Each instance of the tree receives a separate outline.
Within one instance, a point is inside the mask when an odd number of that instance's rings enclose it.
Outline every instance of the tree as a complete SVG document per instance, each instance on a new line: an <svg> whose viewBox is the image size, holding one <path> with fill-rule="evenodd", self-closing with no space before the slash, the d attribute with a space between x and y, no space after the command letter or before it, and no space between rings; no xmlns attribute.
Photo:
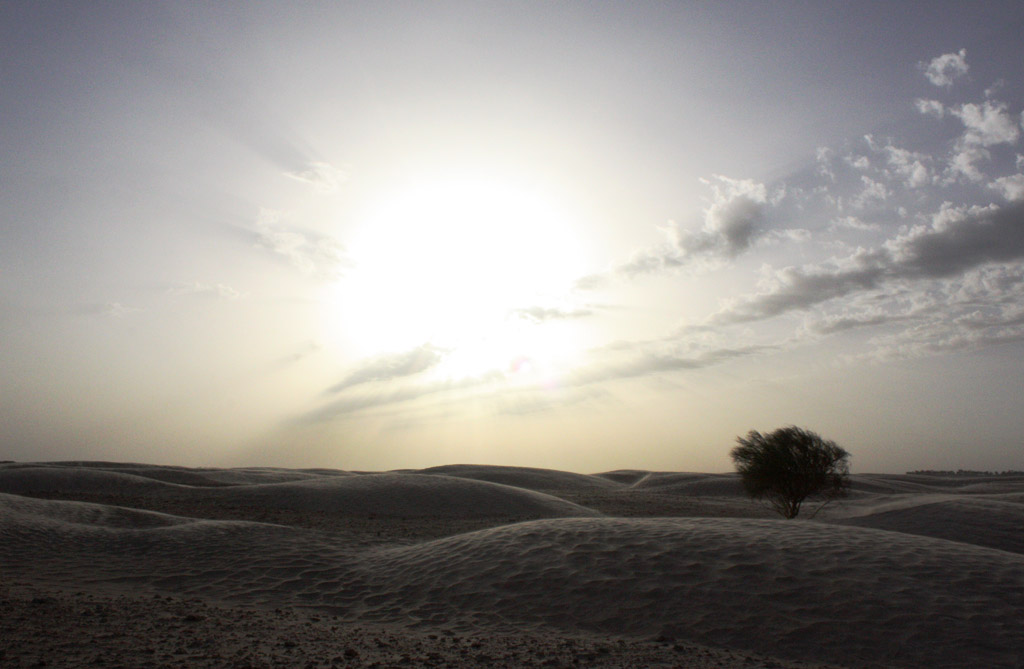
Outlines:
<svg viewBox="0 0 1024 669"><path fill-rule="evenodd" d="M798 515L802 503L810 496L819 496L825 501L815 512L834 499L844 495L849 486L849 453L832 441L824 439L815 432L794 426L787 426L765 435L751 430L746 437L737 437L738 445L732 449L731 456L747 493L754 499L766 498L774 509L784 517L790 520Z"/></svg>

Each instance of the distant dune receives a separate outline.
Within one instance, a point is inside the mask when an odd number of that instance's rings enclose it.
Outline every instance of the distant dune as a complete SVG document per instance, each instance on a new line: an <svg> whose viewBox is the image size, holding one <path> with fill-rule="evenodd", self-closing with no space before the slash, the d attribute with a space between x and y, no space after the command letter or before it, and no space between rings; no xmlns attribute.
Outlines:
<svg viewBox="0 0 1024 669"><path fill-rule="evenodd" d="M132 665L147 657L162 665L225 666L238 661L260 666L306 657L415 666L482 664L511 667L554 661L556 666L677 666L1018 667L1024 665L1024 481L951 482L941 477L857 476L851 498L827 507L813 520L781 521L744 498L735 475L626 471L589 475L529 468L458 465L395 473L359 474L332 470L194 469L110 463L0 464L0 600L12 631L0 645L0 659L25 666L46 654L56 666L89 665L101 651L105 663ZM80 649L39 633L54 616L99 640ZM104 611L109 628L80 611ZM201 648L188 648L189 639L206 638Z"/></svg>
<svg viewBox="0 0 1024 669"><path fill-rule="evenodd" d="M475 465L447 465L420 470L422 474L435 474L467 479L472 479L503 484L536 491L585 491L595 489L608 489L616 487L616 483L604 478L554 470L522 467L510 467Z"/></svg>

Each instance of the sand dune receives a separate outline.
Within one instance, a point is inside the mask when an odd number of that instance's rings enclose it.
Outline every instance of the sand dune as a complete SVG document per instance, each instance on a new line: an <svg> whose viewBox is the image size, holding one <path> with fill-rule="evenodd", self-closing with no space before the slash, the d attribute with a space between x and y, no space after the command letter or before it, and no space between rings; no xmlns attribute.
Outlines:
<svg viewBox="0 0 1024 669"><path fill-rule="evenodd" d="M329 476L354 476L355 474L338 470L289 470L277 468L246 468L242 469L215 469L197 470L203 479L212 483L230 485L250 485L264 483L278 483L307 480Z"/></svg>
<svg viewBox="0 0 1024 669"><path fill-rule="evenodd" d="M852 478L852 490L873 493L937 493L982 494L1019 493L1024 486L1024 476L1009 475L1005 476L951 476L914 474L906 475L862 474Z"/></svg>
<svg viewBox="0 0 1024 669"><path fill-rule="evenodd" d="M745 497L741 482L737 476L732 474L724 475L716 475L685 473L668 473L663 472L651 474L636 482L633 487L639 489L648 489L690 495L704 495L734 497Z"/></svg>
<svg viewBox="0 0 1024 669"><path fill-rule="evenodd" d="M600 477L618 483L625 485L631 485L648 475L650 472L646 470L634 470L629 469L625 470L617 470L595 474L594 476Z"/></svg>
<svg viewBox="0 0 1024 669"><path fill-rule="evenodd" d="M611 489L619 487L616 482L600 477L546 469L519 467L505 467L481 465L447 465L420 470L424 474L434 474L499 483L526 489L545 492L556 491L584 491L594 489Z"/></svg>
<svg viewBox="0 0 1024 669"><path fill-rule="evenodd" d="M192 487L119 471L115 469L99 469L74 465L64 466L9 466L0 467L0 492L17 494L47 492L78 493L102 493L147 496L164 494L170 491Z"/></svg>
<svg viewBox="0 0 1024 669"><path fill-rule="evenodd" d="M238 472L234 486L223 484L231 475L211 474L222 481L222 485L187 485L123 472L116 468L100 470L75 464L57 467L0 467L0 493L69 493L147 497L173 497L227 504L290 510L379 517L536 518L597 515L594 511L553 496L526 489L484 481L431 475L390 473L357 475L305 476L277 483L251 483L263 479L262 474L251 475L252 469Z"/></svg>
<svg viewBox="0 0 1024 669"><path fill-rule="evenodd" d="M224 638L243 638L245 610L268 627L302 624L279 614L283 610L329 620L351 645L363 625L432 645L434 656L400 662L414 667L472 663L514 667L558 657L592 666L769 666L825 663L837 666L1012 667L1024 664L1024 556L1021 545L1022 493L994 480L998 493L898 477L868 477L859 494L813 521L714 517L639 518L655 499L703 500L702 494L731 500L737 480L733 476L632 472L588 476L524 468L457 466L405 473L359 474L310 472L278 483L259 482L264 472L287 479L285 470L190 470L231 485L186 485L128 473L143 466L62 463L42 466L0 465L0 558L8 610L18 612L25 630L36 624L27 595L70 611L92 596L119 610L154 596L163 608L189 597L235 621ZM317 513L335 517L337 530L235 520L203 519L78 500L107 485L119 485L121 501L161 499L170 506L205 500L207 512L222 505L260 517L266 505L293 510L295 518ZM507 481L636 506L628 517L609 517L563 498L489 480ZM384 529L405 523L434 528L414 540L393 541ZM14 492L38 491L42 484L64 486L68 500L38 499ZM389 657L366 636L360 657ZM482 660L446 638L475 639ZM571 657L558 650L568 638L579 644ZM504 656L495 650L498 638L506 638ZM457 523L476 518L476 532ZM530 513L539 520L508 523ZM160 637L159 624L146 633Z"/></svg>
<svg viewBox="0 0 1024 669"><path fill-rule="evenodd" d="M340 542L326 542L316 533L286 526L238 521L195 520L151 512L77 502L28 499L0 493L0 533L4 546L1 550L5 571L32 571L38 578L68 587L104 583L122 589L128 586L188 595L209 595L231 601L273 603L260 595L267 590L281 590L283 583L296 583L308 569L343 570L353 553Z"/></svg>
<svg viewBox="0 0 1024 669"><path fill-rule="evenodd" d="M240 468L234 469L194 468L82 461L47 463L43 466L12 463L0 468L0 486L7 488L21 484L44 485L40 490L60 489L69 481L73 472L91 472L73 476L80 481L72 483L81 486L94 486L109 474L119 474L162 482L195 487L214 487L232 485L247 485L307 480L332 476L350 476L355 474L339 470L293 470L277 468ZM37 470L31 475L25 470Z"/></svg>
<svg viewBox="0 0 1024 669"><path fill-rule="evenodd" d="M483 481L422 474L385 473L342 477L330 477L274 484L265 484L197 491L199 495L236 504L249 504L301 510L329 511L343 514L409 518L446 516L462 518L498 517L505 518L536 518L598 515L596 512L556 497L521 488Z"/></svg>
<svg viewBox="0 0 1024 669"><path fill-rule="evenodd" d="M535 521L378 553L367 560L370 570L385 577L386 590L403 592L401 600L384 599L372 614L437 624L457 622L476 627L514 621L576 631L634 635L662 634L729 647L742 647L804 659L862 666L910 660L920 666L1011 666L1024 642L1024 634L1015 621L1024 607L1024 558L957 543L869 530L749 519L575 519Z"/></svg>
<svg viewBox="0 0 1024 669"><path fill-rule="evenodd" d="M910 534L940 538L1024 554L1024 503L988 498L929 495L919 499L904 499L881 504L854 512L856 515L835 518L834 522L851 525L889 530Z"/></svg>

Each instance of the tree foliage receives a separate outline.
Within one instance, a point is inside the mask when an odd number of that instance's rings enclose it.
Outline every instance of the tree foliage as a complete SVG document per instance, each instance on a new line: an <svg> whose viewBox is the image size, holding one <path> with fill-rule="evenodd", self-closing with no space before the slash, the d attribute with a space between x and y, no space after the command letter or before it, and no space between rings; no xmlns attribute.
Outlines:
<svg viewBox="0 0 1024 669"><path fill-rule="evenodd" d="M773 508L785 518L795 518L804 502L810 496L820 497L826 503L846 493L849 485L849 453L832 441L824 439L815 432L794 426L787 426L766 434L751 430L746 437L737 437L738 445L732 449L731 456L747 493L754 499L767 499Z"/></svg>

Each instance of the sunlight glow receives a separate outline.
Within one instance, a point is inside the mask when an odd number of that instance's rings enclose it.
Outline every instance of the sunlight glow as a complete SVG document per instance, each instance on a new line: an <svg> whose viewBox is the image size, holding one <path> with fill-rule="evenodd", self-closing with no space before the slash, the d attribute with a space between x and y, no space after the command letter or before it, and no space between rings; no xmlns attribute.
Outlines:
<svg viewBox="0 0 1024 669"><path fill-rule="evenodd" d="M518 314L515 310L541 306L549 309L563 302L573 280L581 274L582 254L569 217L548 199L533 191L496 180L461 177L425 180L394 190L368 208L347 248L356 268L338 282L334 309L338 334L355 355L364 356L407 350L428 342L447 353L433 374L457 379L497 371L513 379L533 381L573 354L572 328L563 323L539 323Z"/></svg>

